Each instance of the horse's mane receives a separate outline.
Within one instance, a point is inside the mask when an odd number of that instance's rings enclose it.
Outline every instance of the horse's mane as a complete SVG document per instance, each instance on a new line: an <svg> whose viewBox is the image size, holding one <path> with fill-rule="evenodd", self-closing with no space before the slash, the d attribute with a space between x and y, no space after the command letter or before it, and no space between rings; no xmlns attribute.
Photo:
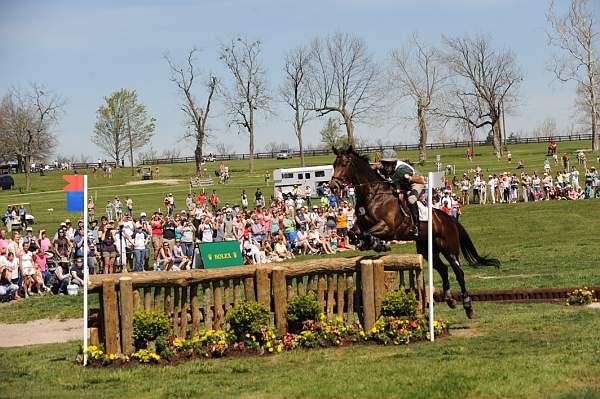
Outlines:
<svg viewBox="0 0 600 399"><path fill-rule="evenodd" d="M378 180L387 182L387 180L383 178L380 174L373 170L370 165L370 160L367 154L363 154L359 153L355 150L352 148L350 148L345 151L345 155L350 155L355 157L362 161L364 161L367 165L367 169L364 170L371 175L372 175ZM394 187L393 186L390 182L390 187Z"/></svg>

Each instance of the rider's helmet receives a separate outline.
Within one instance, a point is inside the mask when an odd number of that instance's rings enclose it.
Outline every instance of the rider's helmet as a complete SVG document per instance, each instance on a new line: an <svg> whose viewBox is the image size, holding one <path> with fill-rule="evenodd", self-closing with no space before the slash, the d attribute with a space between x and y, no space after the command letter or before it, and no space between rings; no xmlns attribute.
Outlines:
<svg viewBox="0 0 600 399"><path fill-rule="evenodd" d="M387 149L382 153L381 162L396 162L397 160L396 152L394 150L390 149Z"/></svg>

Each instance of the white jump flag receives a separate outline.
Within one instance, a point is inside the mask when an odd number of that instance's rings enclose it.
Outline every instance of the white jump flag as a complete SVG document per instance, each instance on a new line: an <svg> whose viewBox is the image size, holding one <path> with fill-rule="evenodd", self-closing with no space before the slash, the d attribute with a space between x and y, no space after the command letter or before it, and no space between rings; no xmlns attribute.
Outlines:
<svg viewBox="0 0 600 399"><path fill-rule="evenodd" d="M88 329L88 288L89 276L88 253L89 249L88 234L88 176L84 174L84 209L83 213L84 227L84 249L83 254L84 276L83 299L84 322L83 331L83 340L84 354L83 365L87 366Z"/></svg>
<svg viewBox="0 0 600 399"><path fill-rule="evenodd" d="M64 175L63 178L68 184L63 189L66 193L66 210L69 212L79 212L83 213L84 232L83 241L83 257L84 275L83 294L84 310L83 319L84 317L83 334L84 358L83 362L84 366L87 365L88 328L88 300L87 296L89 272L88 267L88 184L87 175Z"/></svg>
<svg viewBox="0 0 600 399"><path fill-rule="evenodd" d="M432 204L433 192L433 188L440 188L444 186L444 177L442 172L429 172L427 184L428 190L428 237L428 269L429 291L429 322L430 340L434 342L434 304L433 293L434 289L433 278L433 219L433 208Z"/></svg>

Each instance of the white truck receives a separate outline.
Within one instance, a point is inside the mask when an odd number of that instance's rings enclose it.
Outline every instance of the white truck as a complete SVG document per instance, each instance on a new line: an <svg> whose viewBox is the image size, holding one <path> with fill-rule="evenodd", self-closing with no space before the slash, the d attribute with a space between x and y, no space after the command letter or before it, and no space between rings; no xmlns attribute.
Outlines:
<svg viewBox="0 0 600 399"><path fill-rule="evenodd" d="M304 194L307 184L311 189L311 197L317 197L317 187L324 183L327 184L332 178L334 169L332 165L325 165L323 166L302 167L294 168L287 168L277 169L273 171L273 176L275 192L280 187L283 194L287 194L291 192L296 184L299 188L301 193Z"/></svg>

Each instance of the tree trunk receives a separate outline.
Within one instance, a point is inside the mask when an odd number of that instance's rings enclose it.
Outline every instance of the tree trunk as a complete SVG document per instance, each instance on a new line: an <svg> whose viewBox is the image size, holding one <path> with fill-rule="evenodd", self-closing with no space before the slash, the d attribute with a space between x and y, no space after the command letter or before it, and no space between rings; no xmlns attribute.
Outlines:
<svg viewBox="0 0 600 399"><path fill-rule="evenodd" d="M503 151L502 150L502 134L501 130L500 119L496 118L493 123L492 127L493 139L493 143L494 151L497 156L502 156Z"/></svg>
<svg viewBox="0 0 600 399"><path fill-rule="evenodd" d="M247 129L249 134L249 173L253 173L254 171L254 132L253 117L253 113L252 104L250 104L249 111L249 121Z"/></svg>
<svg viewBox="0 0 600 399"><path fill-rule="evenodd" d="M25 168L26 180L26 190L28 193L31 189L31 176L30 172L31 168L31 156L27 156L23 158L25 162L24 164Z"/></svg>
<svg viewBox="0 0 600 399"><path fill-rule="evenodd" d="M131 130L129 113L128 112L127 118L129 146L129 152L131 167L131 176L135 175L134 167L133 152L133 146Z"/></svg>
<svg viewBox="0 0 600 399"><path fill-rule="evenodd" d="M592 151L598 151L600 148L599 144L600 144L597 127L597 111L596 96L595 83L596 85L594 74L592 73L589 78L590 84L590 93L591 115L591 121L592 143Z"/></svg>
<svg viewBox="0 0 600 399"><path fill-rule="evenodd" d="M425 109L420 105L418 105L417 108L418 123L419 133L419 163L424 164L427 159L426 149L427 139L427 133L428 135L427 128L425 118Z"/></svg>
<svg viewBox="0 0 600 399"><path fill-rule="evenodd" d="M196 146L194 154L195 158L196 173L197 177L202 175L202 151L204 134L201 130L197 130L196 137Z"/></svg>
<svg viewBox="0 0 600 399"><path fill-rule="evenodd" d="M304 151L303 144L302 129L302 125L299 111L297 108L296 113L296 133L298 141L299 146L300 166L303 167L305 166Z"/></svg>
<svg viewBox="0 0 600 399"><path fill-rule="evenodd" d="M348 140L348 145L352 147L355 143L353 131L353 125L352 120L350 114L348 114L346 110L342 111L342 117L343 117L346 128Z"/></svg>

